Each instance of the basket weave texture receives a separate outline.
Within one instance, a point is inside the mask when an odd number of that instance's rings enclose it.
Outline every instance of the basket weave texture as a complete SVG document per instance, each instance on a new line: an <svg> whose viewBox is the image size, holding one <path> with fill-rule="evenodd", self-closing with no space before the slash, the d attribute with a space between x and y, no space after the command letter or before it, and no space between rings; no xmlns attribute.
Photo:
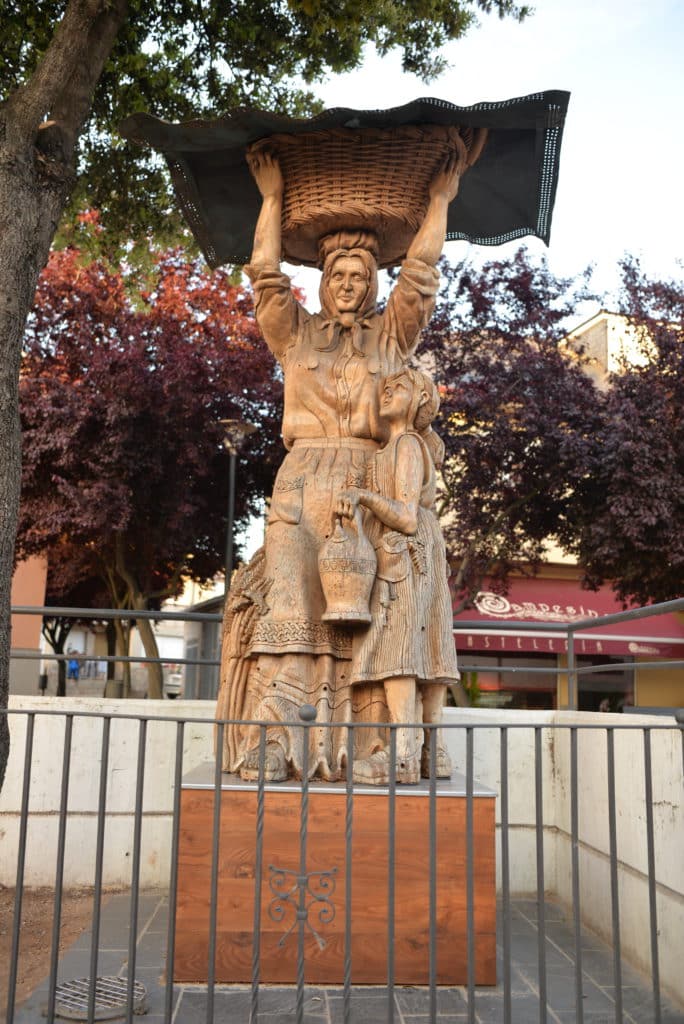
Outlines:
<svg viewBox="0 0 684 1024"><path fill-rule="evenodd" d="M403 258L425 215L428 203L430 182L449 154L456 150L469 166L478 157L482 142L476 130L454 126L422 125L379 129L367 128L359 129L341 128L296 134L275 134L253 144L248 151L255 153L267 149L277 155L284 178L282 229L283 257L292 263L318 266L318 242L325 235L343 229L371 229L377 234L380 248L379 266L395 265Z"/></svg>

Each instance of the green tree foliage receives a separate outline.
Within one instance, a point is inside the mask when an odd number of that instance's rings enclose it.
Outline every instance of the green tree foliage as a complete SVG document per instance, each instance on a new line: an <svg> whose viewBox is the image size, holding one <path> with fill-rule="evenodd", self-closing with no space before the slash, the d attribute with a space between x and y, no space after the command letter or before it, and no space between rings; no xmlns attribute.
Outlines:
<svg viewBox="0 0 684 1024"><path fill-rule="evenodd" d="M71 214L89 205L100 210L107 223L110 245L116 239L127 241L153 231L157 242L170 244L182 227L169 193L168 178L161 159L125 142L117 134L117 125L132 112L148 110L175 121L210 116L243 105L305 115L320 108L308 86L332 72L348 71L359 65L365 44L374 44L382 55L399 46L403 51L403 67L428 81L445 66L439 50L449 40L459 38L475 23L478 10L522 19L529 9L510 0L388 0L343 0L334 4L308 0L281 2L248 0L228 5L216 0L128 0L128 9L94 92L92 105L80 143L77 184L71 195ZM0 96L30 78L51 40L53 30L66 5L55 0L32 3L23 1L6 3L0 59Z"/></svg>

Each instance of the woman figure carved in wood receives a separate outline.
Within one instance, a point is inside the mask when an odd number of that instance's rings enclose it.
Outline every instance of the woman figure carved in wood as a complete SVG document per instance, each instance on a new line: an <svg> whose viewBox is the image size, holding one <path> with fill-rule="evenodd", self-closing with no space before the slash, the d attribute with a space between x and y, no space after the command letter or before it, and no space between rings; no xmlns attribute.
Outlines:
<svg viewBox="0 0 684 1024"><path fill-rule="evenodd" d="M347 760L347 729L295 728L302 703L317 707L317 722L387 721L383 684L351 687L352 627L323 621L325 605L317 564L318 552L329 536L339 492L364 484L367 467L386 435L380 405L383 379L406 365L432 312L439 278L435 265L444 245L448 205L456 194L464 162L461 155L452 155L431 181L427 213L407 252L398 280L383 313L377 313L377 242L372 230L340 231L319 240L321 313L309 314L294 297L289 278L280 271L283 178L276 158L264 148L250 157L250 167L262 197L251 262L246 269L254 285L257 320L267 343L282 367L284 376L283 440L288 453L277 475L269 513L261 570L265 582L263 608L251 618L249 631L225 663L218 709L231 707L235 716L274 723L267 733L265 780L278 781L303 772L303 734L309 736L309 775L336 779ZM251 780L259 776L258 727L228 727L224 768ZM228 697L236 665L240 668L244 694L237 707ZM370 730L359 730L368 742L354 754L365 759L382 745ZM243 667L249 658L247 678Z"/></svg>
<svg viewBox="0 0 684 1024"><path fill-rule="evenodd" d="M389 441L375 455L369 467L370 489L349 488L338 497L337 512L352 519L359 505L365 509L364 528L377 553L377 575L370 603L372 621L368 629L353 637L352 683L383 682L391 723L423 722L438 725L441 721L447 683L458 681L445 546L435 511L435 464L438 469L443 458L443 444L430 427L439 407L439 396L432 380L420 371L406 368L385 379L379 413L388 425ZM429 730L421 749L419 729L403 726L396 731L396 780L405 783L418 783L420 776L430 777ZM355 781L383 784L390 780L389 750L384 748L353 764ZM436 776L449 778L452 767L439 729L436 741Z"/></svg>

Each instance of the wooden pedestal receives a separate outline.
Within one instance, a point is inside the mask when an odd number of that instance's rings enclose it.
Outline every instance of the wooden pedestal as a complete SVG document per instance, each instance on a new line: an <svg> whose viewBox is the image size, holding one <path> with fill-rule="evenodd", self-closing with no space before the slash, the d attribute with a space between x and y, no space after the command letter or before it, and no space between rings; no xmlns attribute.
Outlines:
<svg viewBox="0 0 684 1024"><path fill-rule="evenodd" d="M216 982L251 982L254 918L257 786L227 777L222 792L217 919ZM261 887L260 980L266 983L293 983L297 977L296 889L300 858L301 789L296 784L266 787ZM387 791L360 786L354 792L352 854L352 983L385 984L387 980L388 852L389 799ZM189 775L182 788L174 981L203 982L207 977L214 797L211 765ZM427 785L397 789L395 843L395 982L400 985L421 985L429 982L429 797ZM345 786L314 784L310 785L306 873L335 871L329 899L334 915L318 913L328 905L306 898L309 909L305 943L306 983L335 984L343 982L345 929ZM436 837L437 933L437 984L456 985L467 983L466 868L466 802L463 778L438 784ZM474 911L476 984L496 984L495 953L495 894L494 793L476 786L474 801ZM279 902L285 913L278 921L273 869L283 869L282 890L295 889L291 902ZM321 894L319 876L311 876L310 891ZM325 943L321 950L309 923Z"/></svg>

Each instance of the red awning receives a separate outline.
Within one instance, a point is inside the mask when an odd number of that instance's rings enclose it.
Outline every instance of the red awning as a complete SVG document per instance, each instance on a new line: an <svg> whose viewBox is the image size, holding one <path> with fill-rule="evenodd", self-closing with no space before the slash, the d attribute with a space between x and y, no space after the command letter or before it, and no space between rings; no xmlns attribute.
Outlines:
<svg viewBox="0 0 684 1024"><path fill-rule="evenodd" d="M567 635L564 628L570 622L613 614L624 610L610 589L602 588L596 592L583 590L576 581L541 578L517 579L512 582L507 597L485 589L478 594L476 606L453 616L457 649L464 654L468 650L492 653L563 653L567 648ZM684 658L684 615L670 613L581 631L575 634L575 651L577 655L625 655L637 658ZM520 631L497 628L502 623L516 621L558 626L557 631ZM478 622L477 628L459 628L459 620Z"/></svg>

